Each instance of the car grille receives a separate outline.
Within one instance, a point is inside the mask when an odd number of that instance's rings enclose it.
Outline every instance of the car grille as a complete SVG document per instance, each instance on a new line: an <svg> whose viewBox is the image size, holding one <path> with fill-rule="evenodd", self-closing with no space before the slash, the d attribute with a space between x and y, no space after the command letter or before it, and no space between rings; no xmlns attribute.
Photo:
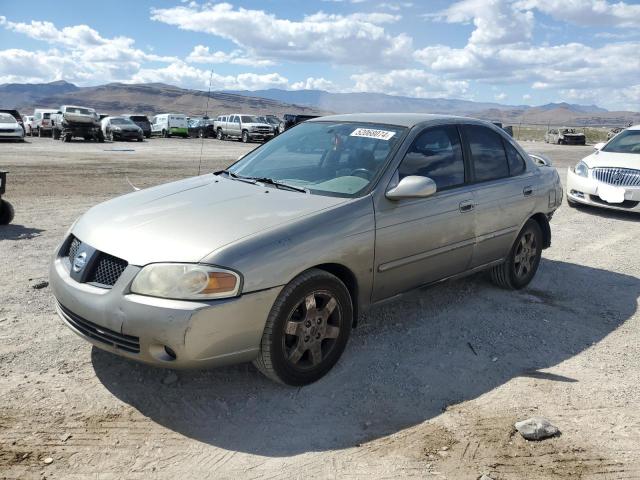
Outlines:
<svg viewBox="0 0 640 480"><path fill-rule="evenodd" d="M611 167L604 168L598 167L600 168L594 168L594 176L596 180L609 184L619 186L640 186L640 170L621 168L609 168Z"/></svg>
<svg viewBox="0 0 640 480"><path fill-rule="evenodd" d="M127 266L127 262L123 260L105 253L101 252L96 265L90 273L87 281L102 286L110 287L114 285Z"/></svg>
<svg viewBox="0 0 640 480"><path fill-rule="evenodd" d="M72 312L68 309L58 302L58 306L65 320L72 326L86 336L94 339L111 346L131 353L140 353L140 346L139 337L123 334L95 324L87 320Z"/></svg>
<svg viewBox="0 0 640 480"><path fill-rule="evenodd" d="M86 282L103 288L110 288L115 284L126 268L128 264L125 260L115 257L106 253L97 251L96 254L98 257L93 265L92 270L88 273ZM81 245L81 241L74 236L71 236L71 240L68 244L67 250L63 254L67 261L67 266L71 268L72 263Z"/></svg>
<svg viewBox="0 0 640 480"><path fill-rule="evenodd" d="M271 129L267 127L257 127L252 130L252 131L256 133L267 134L271 133Z"/></svg>

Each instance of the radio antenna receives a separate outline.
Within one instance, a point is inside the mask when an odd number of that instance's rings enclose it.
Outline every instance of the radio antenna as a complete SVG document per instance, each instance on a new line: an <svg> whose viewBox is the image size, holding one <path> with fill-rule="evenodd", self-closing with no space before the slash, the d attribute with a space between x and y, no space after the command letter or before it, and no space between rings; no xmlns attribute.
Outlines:
<svg viewBox="0 0 640 480"><path fill-rule="evenodd" d="M214 73L214 68L212 67L210 74L206 106L204 117L208 117L209 102L211 93L212 78ZM201 145L199 162L198 169L198 177L201 173L201 169L203 152L204 138L204 133L201 138Z"/></svg>

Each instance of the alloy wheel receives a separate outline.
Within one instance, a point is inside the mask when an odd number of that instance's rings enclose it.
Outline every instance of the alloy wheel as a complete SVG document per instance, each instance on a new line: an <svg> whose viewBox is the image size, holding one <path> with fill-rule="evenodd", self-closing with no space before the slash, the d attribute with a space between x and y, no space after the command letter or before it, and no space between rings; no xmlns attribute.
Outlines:
<svg viewBox="0 0 640 480"><path fill-rule="evenodd" d="M317 367L331 352L336 345L336 340L339 335L342 322L342 312L335 297L329 291L317 291L307 295L293 310L285 324L285 335L283 336L284 350L288 363L297 370L305 370Z"/></svg>
<svg viewBox="0 0 640 480"><path fill-rule="evenodd" d="M530 273L534 266L535 260L538 255L538 247L536 242L536 238L533 232L529 231L524 233L521 238L516 250L514 258L515 273L518 278L525 278Z"/></svg>

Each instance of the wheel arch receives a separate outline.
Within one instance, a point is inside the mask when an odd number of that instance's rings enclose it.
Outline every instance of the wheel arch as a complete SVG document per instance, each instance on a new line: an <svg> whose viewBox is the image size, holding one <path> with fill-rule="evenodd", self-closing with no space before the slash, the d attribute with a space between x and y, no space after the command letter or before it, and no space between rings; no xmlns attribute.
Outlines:
<svg viewBox="0 0 640 480"><path fill-rule="evenodd" d="M551 245L551 230L549 220L545 214L541 213L536 213L530 217L530 219L536 221L539 225L543 235L543 249L549 248Z"/></svg>
<svg viewBox="0 0 640 480"><path fill-rule="evenodd" d="M359 303L358 296L359 290L356 276L349 268L341 264L335 263L325 263L310 267L316 269L323 270L335 276L342 281L347 288L351 297L353 309L353 326L354 328L357 324L359 313Z"/></svg>

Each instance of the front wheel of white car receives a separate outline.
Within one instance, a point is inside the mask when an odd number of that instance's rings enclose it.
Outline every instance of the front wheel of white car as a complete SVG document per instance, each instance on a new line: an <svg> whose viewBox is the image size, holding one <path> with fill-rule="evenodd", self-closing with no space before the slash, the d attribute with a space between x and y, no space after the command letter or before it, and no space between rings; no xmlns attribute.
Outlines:
<svg viewBox="0 0 640 480"><path fill-rule="evenodd" d="M537 221L530 219L526 223L517 237L505 262L497 266L492 268L490 272L493 283L505 289L522 289L530 283L537 271L541 257L543 240L541 229Z"/></svg>
<svg viewBox="0 0 640 480"><path fill-rule="evenodd" d="M278 382L294 386L300 386L312 383L324 376L337 362L345 349L350 333L353 320L353 311L352 302L348 289L337 277L323 270L313 269L301 274L286 285L274 303L266 323L261 342L261 351L254 363L259 370L269 378Z"/></svg>

